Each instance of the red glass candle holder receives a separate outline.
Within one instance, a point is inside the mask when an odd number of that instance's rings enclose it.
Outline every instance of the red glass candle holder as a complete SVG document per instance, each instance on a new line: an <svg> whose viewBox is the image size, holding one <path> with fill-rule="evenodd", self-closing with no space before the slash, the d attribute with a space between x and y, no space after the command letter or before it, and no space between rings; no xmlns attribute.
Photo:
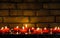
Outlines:
<svg viewBox="0 0 60 38"><path fill-rule="evenodd" d="M40 28L36 28L33 33L34 34L42 34L42 29Z"/></svg>
<svg viewBox="0 0 60 38"><path fill-rule="evenodd" d="M45 26L45 28L43 28L42 32L43 30L43 34L48 34L49 32L49 28L48 30Z"/></svg>
<svg viewBox="0 0 60 38"><path fill-rule="evenodd" d="M21 34L23 34L27 33L27 28L26 30L23 26L20 30Z"/></svg>
<svg viewBox="0 0 60 38"><path fill-rule="evenodd" d="M13 29L15 33L16 32L17 32L21 29L17 26Z"/></svg>

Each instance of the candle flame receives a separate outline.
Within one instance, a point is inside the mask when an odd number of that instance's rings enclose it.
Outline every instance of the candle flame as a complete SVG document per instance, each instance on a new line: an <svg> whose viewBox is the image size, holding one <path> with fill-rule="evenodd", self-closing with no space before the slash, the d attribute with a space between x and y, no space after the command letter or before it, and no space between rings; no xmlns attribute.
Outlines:
<svg viewBox="0 0 60 38"><path fill-rule="evenodd" d="M59 26L58 29L60 29Z"/></svg>
<svg viewBox="0 0 60 38"><path fill-rule="evenodd" d="M40 30L40 28L37 28L37 30Z"/></svg>
<svg viewBox="0 0 60 38"><path fill-rule="evenodd" d="M48 28L44 27L44 31L45 30Z"/></svg>
<svg viewBox="0 0 60 38"><path fill-rule="evenodd" d="M31 28L34 29L34 27Z"/></svg>
<svg viewBox="0 0 60 38"><path fill-rule="evenodd" d="M30 28L29 31L30 33Z"/></svg>
<svg viewBox="0 0 60 38"><path fill-rule="evenodd" d="M56 27L53 29L56 30L58 28Z"/></svg>
<svg viewBox="0 0 60 38"><path fill-rule="evenodd" d="M5 30L7 27L8 26L5 26Z"/></svg>
<svg viewBox="0 0 60 38"><path fill-rule="evenodd" d="M27 24L25 26L27 29Z"/></svg>
<svg viewBox="0 0 60 38"><path fill-rule="evenodd" d="M24 29L24 26L21 28Z"/></svg>
<svg viewBox="0 0 60 38"><path fill-rule="evenodd" d="M0 29L3 30L5 28L3 27Z"/></svg>
<svg viewBox="0 0 60 38"><path fill-rule="evenodd" d="M19 28L19 26L16 26L16 28Z"/></svg>
<svg viewBox="0 0 60 38"><path fill-rule="evenodd" d="M18 32L15 34L20 34Z"/></svg>

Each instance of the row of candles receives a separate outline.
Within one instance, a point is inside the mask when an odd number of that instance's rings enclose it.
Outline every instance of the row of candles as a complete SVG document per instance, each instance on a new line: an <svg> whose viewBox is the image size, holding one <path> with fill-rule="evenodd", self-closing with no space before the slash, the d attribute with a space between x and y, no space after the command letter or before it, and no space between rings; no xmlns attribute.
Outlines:
<svg viewBox="0 0 60 38"><path fill-rule="evenodd" d="M56 33L60 33L60 27L49 28L43 27L45 28L38 28L40 27L35 28L33 27L29 28L26 26L28 25L24 26L21 28L18 27L20 26L17 26L10 30L10 28L6 27L8 26L3 27L0 29L0 33L4 34L8 33L12 33L21 34L51 34Z"/></svg>

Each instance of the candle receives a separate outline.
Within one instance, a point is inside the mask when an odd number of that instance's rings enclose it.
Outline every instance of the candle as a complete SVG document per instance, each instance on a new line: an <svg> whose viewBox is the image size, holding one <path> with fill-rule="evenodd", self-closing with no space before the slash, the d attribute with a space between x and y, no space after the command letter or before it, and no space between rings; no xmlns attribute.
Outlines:
<svg viewBox="0 0 60 38"><path fill-rule="evenodd" d="M58 27L58 33L60 33L60 27Z"/></svg>
<svg viewBox="0 0 60 38"><path fill-rule="evenodd" d="M27 23L24 27L24 28L28 30Z"/></svg>
<svg viewBox="0 0 60 38"><path fill-rule="evenodd" d="M50 28L50 34L52 34L52 28Z"/></svg>
<svg viewBox="0 0 60 38"><path fill-rule="evenodd" d="M20 28L20 32L25 34L26 32L27 34L27 29L24 28L24 25L21 30Z"/></svg>
<svg viewBox="0 0 60 38"><path fill-rule="evenodd" d="M4 33L4 27L1 28L1 33Z"/></svg>
<svg viewBox="0 0 60 38"><path fill-rule="evenodd" d="M49 30L45 27L43 30L43 34L49 33Z"/></svg>
<svg viewBox="0 0 60 38"><path fill-rule="evenodd" d="M53 33L58 33L58 28L56 27L55 26L52 30Z"/></svg>
<svg viewBox="0 0 60 38"><path fill-rule="evenodd" d="M26 23L25 28L27 28L27 24Z"/></svg>
<svg viewBox="0 0 60 38"><path fill-rule="evenodd" d="M40 28L36 28L38 29L34 30L33 34L41 34L42 33L42 29Z"/></svg>
<svg viewBox="0 0 60 38"><path fill-rule="evenodd" d="M31 34L31 30L29 28L29 34Z"/></svg>
<svg viewBox="0 0 60 38"><path fill-rule="evenodd" d="M2 34L9 33L10 30L9 29L6 25L4 29L4 27L1 28L1 32L4 33Z"/></svg>
<svg viewBox="0 0 60 38"><path fill-rule="evenodd" d="M31 28L29 29L31 30L35 30L35 28L33 27Z"/></svg>
<svg viewBox="0 0 60 38"><path fill-rule="evenodd" d="M30 30L32 34L35 29L34 27L33 27L31 28L30 29Z"/></svg>
<svg viewBox="0 0 60 38"><path fill-rule="evenodd" d="M14 29L15 32L18 32L20 30L19 26L16 26Z"/></svg>
<svg viewBox="0 0 60 38"><path fill-rule="evenodd" d="M8 33L10 30L6 25L4 31L6 33Z"/></svg>

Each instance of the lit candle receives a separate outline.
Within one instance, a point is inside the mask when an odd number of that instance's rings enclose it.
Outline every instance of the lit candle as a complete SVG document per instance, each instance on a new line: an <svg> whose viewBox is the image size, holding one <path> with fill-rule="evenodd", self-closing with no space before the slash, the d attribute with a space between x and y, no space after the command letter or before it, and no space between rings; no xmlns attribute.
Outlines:
<svg viewBox="0 0 60 38"><path fill-rule="evenodd" d="M1 28L1 32L4 33L2 34L9 33L10 30L6 25L4 29L4 27Z"/></svg>
<svg viewBox="0 0 60 38"><path fill-rule="evenodd" d="M24 28L28 30L27 23L24 27Z"/></svg>
<svg viewBox="0 0 60 38"><path fill-rule="evenodd" d="M40 28L36 28L38 29L34 30L33 34L41 34L42 33L42 29Z"/></svg>
<svg viewBox="0 0 60 38"><path fill-rule="evenodd" d="M6 25L4 31L6 33L8 33L10 30Z"/></svg>
<svg viewBox="0 0 60 38"><path fill-rule="evenodd" d="M52 34L52 28L50 28L50 34Z"/></svg>
<svg viewBox="0 0 60 38"><path fill-rule="evenodd" d="M1 28L1 33L4 33L4 27Z"/></svg>
<svg viewBox="0 0 60 38"><path fill-rule="evenodd" d="M54 27L52 31L54 33L58 33L58 28L56 27Z"/></svg>
<svg viewBox="0 0 60 38"><path fill-rule="evenodd" d="M58 27L58 33L60 33L60 27Z"/></svg>
<svg viewBox="0 0 60 38"><path fill-rule="evenodd" d="M29 28L29 34L31 34L31 30Z"/></svg>
<svg viewBox="0 0 60 38"><path fill-rule="evenodd" d="M15 32L18 32L20 30L19 26L16 26L14 29Z"/></svg>
<svg viewBox="0 0 60 38"><path fill-rule="evenodd" d="M25 28L27 28L27 24L26 23Z"/></svg>
<svg viewBox="0 0 60 38"><path fill-rule="evenodd" d="M3 30L5 28L3 27L0 29Z"/></svg>
<svg viewBox="0 0 60 38"><path fill-rule="evenodd" d="M33 33L35 29L33 26L32 28L30 28L31 33Z"/></svg>
<svg viewBox="0 0 60 38"><path fill-rule="evenodd" d="M45 27L43 30L43 34L49 33L49 30Z"/></svg>
<svg viewBox="0 0 60 38"><path fill-rule="evenodd" d="M33 27L31 28L29 29L31 30L35 30L35 28Z"/></svg>
<svg viewBox="0 0 60 38"><path fill-rule="evenodd" d="M20 32L25 34L26 32L27 34L27 29L24 28L24 25L21 30L20 28Z"/></svg>

